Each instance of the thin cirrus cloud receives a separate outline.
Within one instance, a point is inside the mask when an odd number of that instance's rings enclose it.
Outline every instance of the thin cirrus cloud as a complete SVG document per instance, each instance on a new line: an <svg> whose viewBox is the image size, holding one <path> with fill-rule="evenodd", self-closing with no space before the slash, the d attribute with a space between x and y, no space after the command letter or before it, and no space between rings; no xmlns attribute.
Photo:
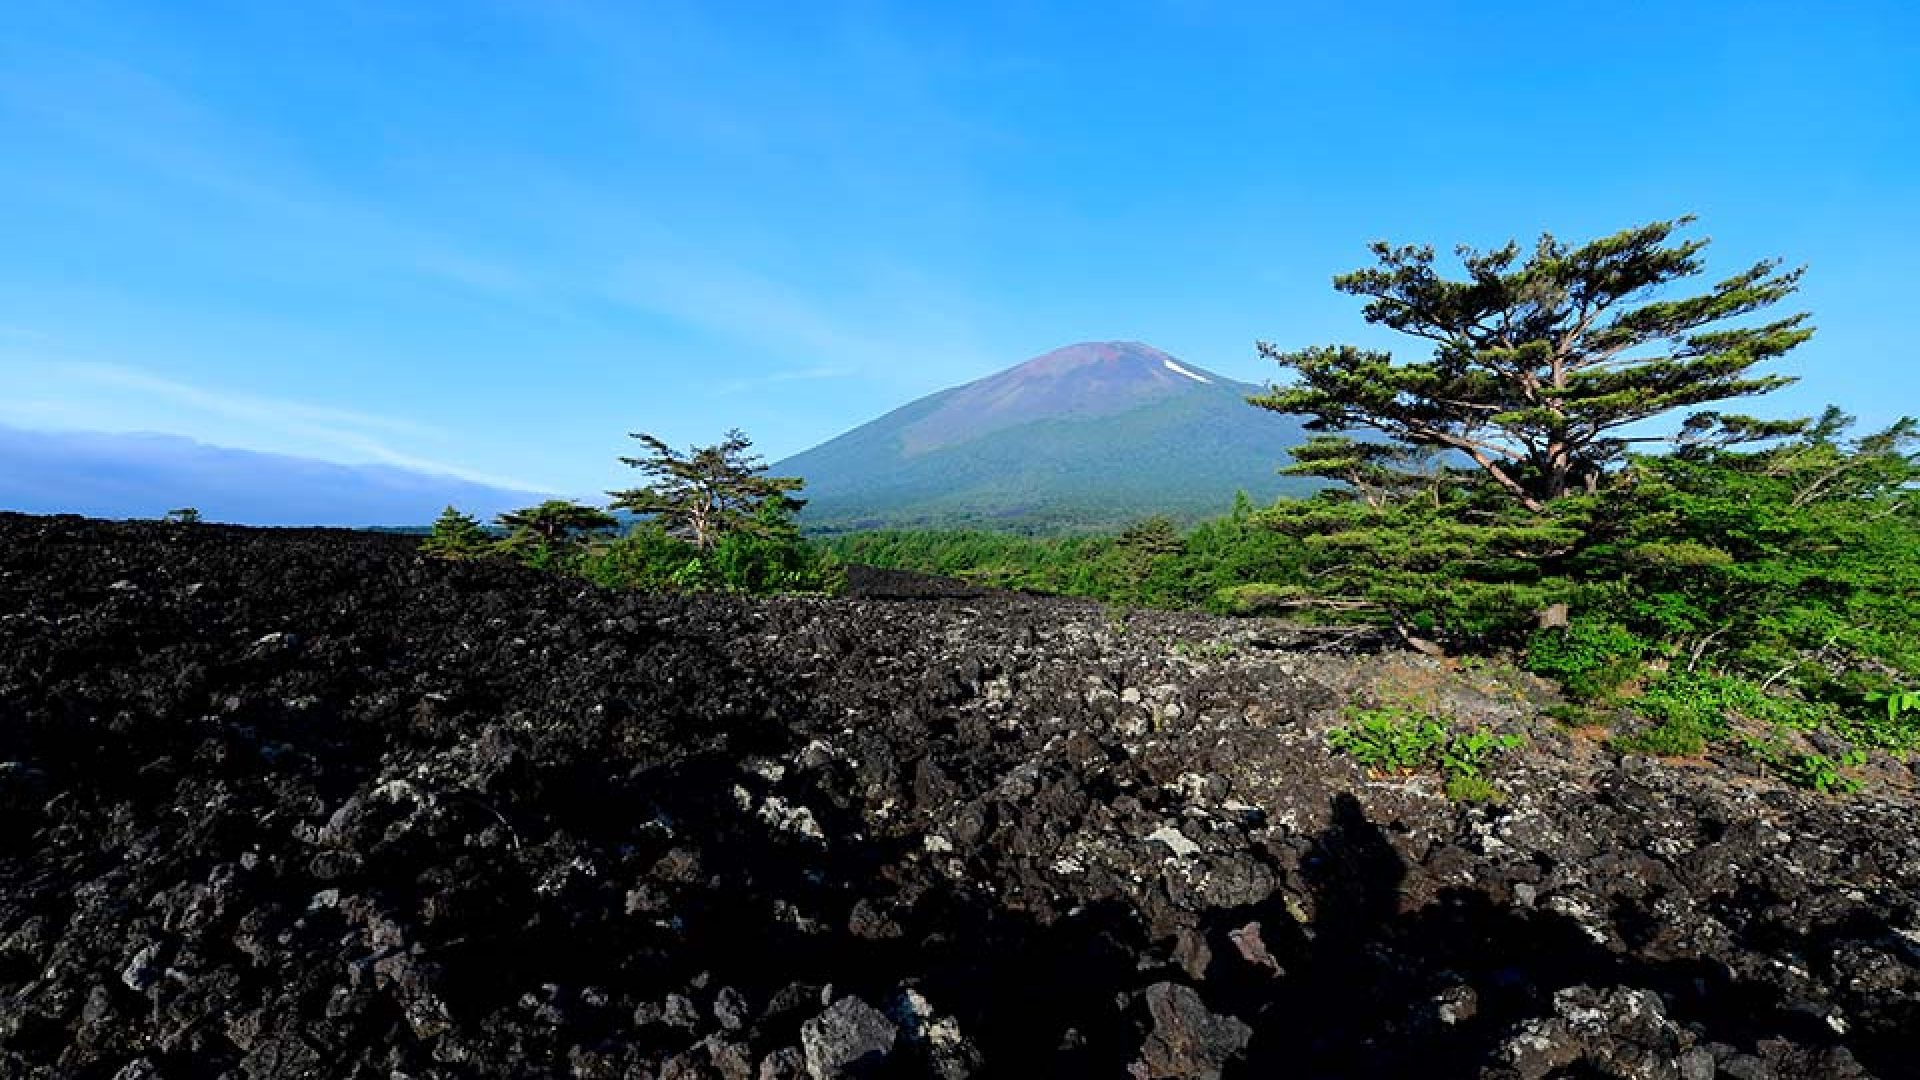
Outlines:
<svg viewBox="0 0 1920 1080"><path fill-rule="evenodd" d="M340 462L389 465L517 491L538 492L559 490L554 485L481 471L402 448L395 443L443 440L446 433L413 421L268 396L206 388L123 365L94 362L62 361L15 366L10 377L31 392L0 398L0 420L27 428L108 431L154 431L186 436L209 444Z"/></svg>

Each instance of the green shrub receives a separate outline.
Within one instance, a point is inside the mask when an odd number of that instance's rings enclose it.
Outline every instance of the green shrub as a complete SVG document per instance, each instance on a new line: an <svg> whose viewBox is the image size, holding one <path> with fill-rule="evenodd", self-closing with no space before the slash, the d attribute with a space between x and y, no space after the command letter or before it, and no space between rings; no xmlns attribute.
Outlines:
<svg viewBox="0 0 1920 1080"><path fill-rule="evenodd" d="M1567 703L1556 703L1542 708L1542 714L1555 721L1570 728L1581 728L1597 726L1605 722L1605 716L1590 706Z"/></svg>
<svg viewBox="0 0 1920 1080"><path fill-rule="evenodd" d="M797 532L729 533L718 538L706 552L673 535L659 522L643 522L618 539L601 545L574 560L568 568L599 585L613 588L729 592L759 595L796 592L832 594L844 586L844 568L831 555L808 544Z"/></svg>
<svg viewBox="0 0 1920 1080"><path fill-rule="evenodd" d="M1605 700L1637 675L1650 645L1621 625L1577 618L1566 627L1537 630L1529 640L1526 653L1526 670L1558 680L1569 698L1583 702Z"/></svg>
<svg viewBox="0 0 1920 1080"><path fill-rule="evenodd" d="M1738 717L1760 726L1797 731L1814 731L1829 727L1838 714L1832 706L1770 695L1749 679L1717 673L1671 672L1648 684L1641 696L1630 702L1635 712L1652 722L1652 727L1610 740L1614 750L1663 756L1692 756L1703 752L1707 745L1726 741L1732 730L1731 720Z"/></svg>
<svg viewBox="0 0 1920 1080"><path fill-rule="evenodd" d="M1899 691L1891 693L1867 695L1865 709L1845 709L1838 712L1830 723L1830 729L1854 747L1883 750L1904 757L1920 749L1920 691Z"/></svg>
<svg viewBox="0 0 1920 1080"><path fill-rule="evenodd" d="M1475 776L1452 776L1447 779L1444 790L1448 798L1458 802L1476 802L1502 804L1508 800L1504 791L1483 778Z"/></svg>
<svg viewBox="0 0 1920 1080"><path fill-rule="evenodd" d="M1689 757L1698 755L1704 751L1708 737L1700 731L1680 724L1663 723L1654 727L1608 739L1607 746L1621 753L1636 753L1662 757Z"/></svg>
<svg viewBox="0 0 1920 1080"><path fill-rule="evenodd" d="M1480 780L1483 769L1494 755L1516 749L1523 743L1522 737L1515 734L1502 735L1478 729L1472 731L1453 734L1440 750L1440 767L1449 778Z"/></svg>
<svg viewBox="0 0 1920 1080"><path fill-rule="evenodd" d="M1503 801L1505 796L1482 776L1493 756L1516 749L1524 742L1523 736L1498 734L1480 729L1464 732L1454 732L1442 718L1393 706L1369 709L1355 707L1348 710L1349 724L1329 730L1325 738L1330 749L1350 755L1365 767L1380 773L1409 773L1432 767L1445 777L1448 796L1465 801Z"/></svg>
<svg viewBox="0 0 1920 1080"><path fill-rule="evenodd" d="M782 535L731 533L721 537L699 561L699 570L691 574L701 585L722 590L758 594L782 592L836 593L844 584L844 570L837 560L806 543L797 533Z"/></svg>
<svg viewBox="0 0 1920 1080"><path fill-rule="evenodd" d="M1330 748L1355 758L1361 765L1379 772L1406 773L1436 763L1447 738L1447 726L1431 715L1415 715L1397 708L1383 707L1374 709L1351 708L1348 712L1349 724L1327 731L1326 741Z"/></svg>
<svg viewBox="0 0 1920 1080"><path fill-rule="evenodd" d="M1245 615L1266 614L1291 610L1297 603L1308 595L1303 586L1260 583L1250 583L1223 587L1216 591L1210 604L1211 609L1224 614Z"/></svg>
<svg viewBox="0 0 1920 1080"><path fill-rule="evenodd" d="M1842 772L1866 764L1867 754L1860 750L1849 750L1836 759L1821 753L1796 750L1789 747L1776 735L1769 737L1742 736L1738 741L1746 754L1773 774L1793 785L1826 794L1844 795L1857 793L1864 785L1859 779Z"/></svg>
<svg viewBox="0 0 1920 1080"><path fill-rule="evenodd" d="M1844 775L1841 769L1858 767L1865 764L1867 755L1859 751L1849 751L1837 761L1819 753L1804 753L1791 755L1779 770L1790 783L1827 794L1855 794L1864 786L1859 779Z"/></svg>
<svg viewBox="0 0 1920 1080"><path fill-rule="evenodd" d="M650 522L637 525L624 536L600 546L580 559L575 569L582 577L604 587L659 591L674 587L676 574L696 557L692 544L669 535L662 525Z"/></svg>

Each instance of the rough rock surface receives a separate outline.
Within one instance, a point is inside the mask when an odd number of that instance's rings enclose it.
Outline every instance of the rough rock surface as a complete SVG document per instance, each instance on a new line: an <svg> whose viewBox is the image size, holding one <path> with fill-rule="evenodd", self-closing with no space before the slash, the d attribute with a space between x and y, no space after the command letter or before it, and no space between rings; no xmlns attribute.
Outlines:
<svg viewBox="0 0 1920 1080"><path fill-rule="evenodd" d="M0 517L0 1077L52 1078L1039 1076L1893 1077L1920 1073L1920 838L1913 799L1894 786L1836 801L1726 772L1619 758L1537 717L1547 689L1523 677L1346 645L1272 623L1110 612L1095 605L983 594L899 575L859 576L854 598L763 602L612 594L507 565L435 563L392 536ZM1425 777L1374 779L1324 749L1323 733L1351 698L1424 694L1466 721L1529 734L1533 749L1498 770L1506 805L1453 804Z"/></svg>

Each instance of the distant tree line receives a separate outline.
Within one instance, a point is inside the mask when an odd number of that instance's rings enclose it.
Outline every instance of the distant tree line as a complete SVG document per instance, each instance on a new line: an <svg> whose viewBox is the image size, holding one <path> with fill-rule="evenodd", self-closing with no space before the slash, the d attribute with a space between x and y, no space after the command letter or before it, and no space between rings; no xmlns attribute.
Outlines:
<svg viewBox="0 0 1920 1080"><path fill-rule="evenodd" d="M449 505L422 543L422 551L445 558L509 557L535 567L574 574L608 587L753 593L838 591L845 577L837 561L802 538L793 517L804 503L792 494L804 486L799 478L767 476L747 437L736 429L717 444L680 453L650 434L633 435L648 449L642 456L620 458L652 480L641 487L609 493L611 501L605 510L568 500L550 500L497 517L505 536L494 536L476 519ZM613 511L626 511L633 522L623 532Z"/></svg>

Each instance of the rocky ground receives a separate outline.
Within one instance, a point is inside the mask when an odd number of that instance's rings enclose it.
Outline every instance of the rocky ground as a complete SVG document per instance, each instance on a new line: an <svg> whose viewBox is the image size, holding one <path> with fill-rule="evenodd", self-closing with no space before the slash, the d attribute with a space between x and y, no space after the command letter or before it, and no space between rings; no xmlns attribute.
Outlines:
<svg viewBox="0 0 1920 1080"><path fill-rule="evenodd" d="M21 1078L1111 1076L1847 1077L1920 1075L1920 839L1913 799L1887 784L1846 800L1815 796L1722 769L1623 759L1537 715L1549 688L1500 668L1474 670L1271 623L1111 611L1089 604L985 594L901 575L856 575L854 598L763 602L612 594L511 566L427 561L402 537L0 516L0 1075ZM1496 770L1506 805L1450 803L1433 777L1371 778L1323 744L1346 702L1407 696L1438 703L1462 721L1529 735L1531 748Z"/></svg>

